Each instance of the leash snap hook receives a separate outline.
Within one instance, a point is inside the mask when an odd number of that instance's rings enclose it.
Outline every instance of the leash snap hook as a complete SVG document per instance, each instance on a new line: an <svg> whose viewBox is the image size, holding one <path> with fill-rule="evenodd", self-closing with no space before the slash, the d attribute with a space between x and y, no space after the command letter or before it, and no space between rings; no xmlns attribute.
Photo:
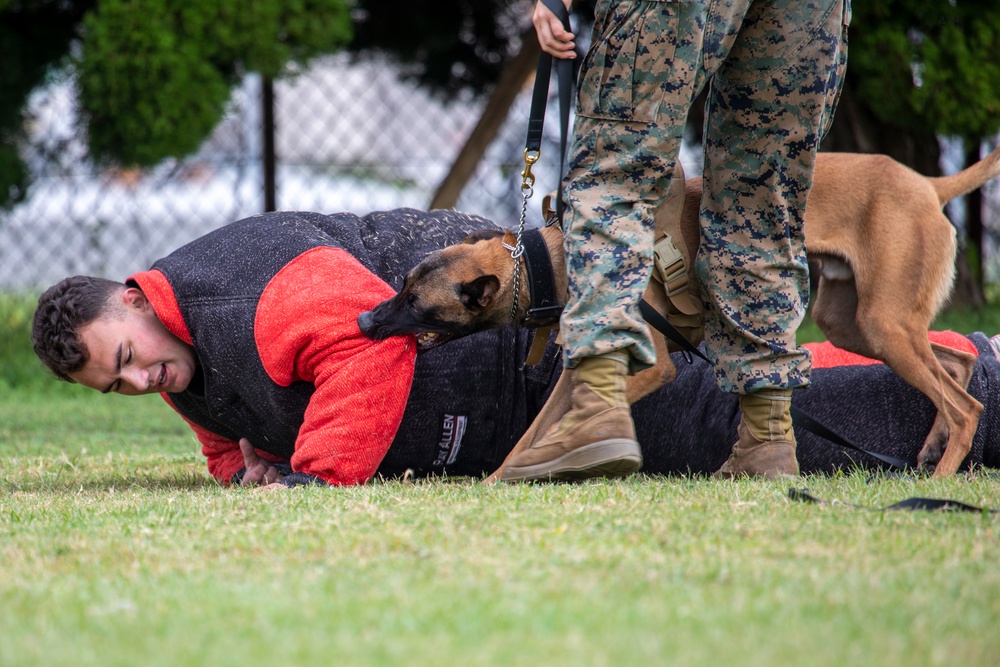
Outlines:
<svg viewBox="0 0 1000 667"><path fill-rule="evenodd" d="M535 177L531 170L533 165L538 161L541 152L537 150L530 150L526 148L523 154L523 158L525 165L525 169L521 172L522 182L522 189L532 190L535 181ZM528 197L532 196L529 193Z"/></svg>

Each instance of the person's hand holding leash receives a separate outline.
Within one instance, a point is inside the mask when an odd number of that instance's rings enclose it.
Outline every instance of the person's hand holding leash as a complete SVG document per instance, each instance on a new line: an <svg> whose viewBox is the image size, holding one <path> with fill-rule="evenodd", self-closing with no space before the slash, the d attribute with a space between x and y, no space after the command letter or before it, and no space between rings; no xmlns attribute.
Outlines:
<svg viewBox="0 0 1000 667"><path fill-rule="evenodd" d="M539 1L535 7L532 19L542 50L557 58L566 59L571 59L575 57L575 38L574 34L565 30L560 20L543 2ZM563 0L568 10L572 4L572 0Z"/></svg>
<svg viewBox="0 0 1000 667"><path fill-rule="evenodd" d="M284 487L280 482L282 475L277 469L264 459L258 456L248 439L242 437L239 444L244 459L245 471L241 481L241 485L259 485L264 488L271 488Z"/></svg>

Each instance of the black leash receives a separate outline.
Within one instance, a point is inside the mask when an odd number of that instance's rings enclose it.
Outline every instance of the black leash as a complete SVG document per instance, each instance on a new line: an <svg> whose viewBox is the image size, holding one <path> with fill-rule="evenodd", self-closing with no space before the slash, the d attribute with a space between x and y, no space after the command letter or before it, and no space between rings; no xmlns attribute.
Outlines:
<svg viewBox="0 0 1000 667"><path fill-rule="evenodd" d="M555 58L542 50L539 58L533 90L524 155L526 166L526 176L530 176L530 167L539 157L543 131L545 110L548 97L550 76L554 67L557 75L560 115L560 162L555 214L546 224L557 222L561 225L564 207L562 199L562 176L564 175L569 124L569 112L573 97L574 77L574 60ZM570 31L569 13L561 0L539 0L559 18L565 30Z"/></svg>
<svg viewBox="0 0 1000 667"><path fill-rule="evenodd" d="M906 470L913 467L901 459L867 450L855 445L835 431L804 412L793 404L790 409L793 424L802 428L818 436L841 446L867 455L882 461L892 467L902 470Z"/></svg>
<svg viewBox="0 0 1000 667"><path fill-rule="evenodd" d="M933 511L937 510L982 513L998 513L1000 510L989 508L982 508L953 500L917 497L912 497L886 507L876 508L838 501L825 501L814 496L806 489L789 488L788 495L790 499L813 504L826 505L840 505L854 508L881 511L910 510L918 510Z"/></svg>
<svg viewBox="0 0 1000 667"><path fill-rule="evenodd" d="M639 304L639 310L646 322L670 340L680 346L683 351L709 362L708 358L694 345L685 337L662 315L643 298Z"/></svg>

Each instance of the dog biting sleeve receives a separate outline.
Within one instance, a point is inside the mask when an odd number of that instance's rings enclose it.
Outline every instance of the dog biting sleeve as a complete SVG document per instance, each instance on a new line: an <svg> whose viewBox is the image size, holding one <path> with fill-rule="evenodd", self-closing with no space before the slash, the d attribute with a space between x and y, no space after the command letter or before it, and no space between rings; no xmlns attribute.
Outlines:
<svg viewBox="0 0 1000 667"><path fill-rule="evenodd" d="M393 440L403 416L413 376L416 348L413 336L399 336L376 342L361 334L357 324L358 315L395 294L394 290L344 250L323 246L305 252L280 270L263 291L255 319L255 340L267 375L282 387L301 380L316 386L297 438L291 462L293 471L314 475L333 485L362 484L373 476Z"/></svg>

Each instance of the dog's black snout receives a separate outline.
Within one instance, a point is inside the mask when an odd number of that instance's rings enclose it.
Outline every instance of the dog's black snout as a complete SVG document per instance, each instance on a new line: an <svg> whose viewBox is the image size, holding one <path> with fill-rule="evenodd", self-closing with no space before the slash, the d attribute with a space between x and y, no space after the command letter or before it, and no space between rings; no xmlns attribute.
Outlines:
<svg viewBox="0 0 1000 667"><path fill-rule="evenodd" d="M370 336L374 328L374 315L372 311L367 311L359 314L357 321L359 328L363 334Z"/></svg>

